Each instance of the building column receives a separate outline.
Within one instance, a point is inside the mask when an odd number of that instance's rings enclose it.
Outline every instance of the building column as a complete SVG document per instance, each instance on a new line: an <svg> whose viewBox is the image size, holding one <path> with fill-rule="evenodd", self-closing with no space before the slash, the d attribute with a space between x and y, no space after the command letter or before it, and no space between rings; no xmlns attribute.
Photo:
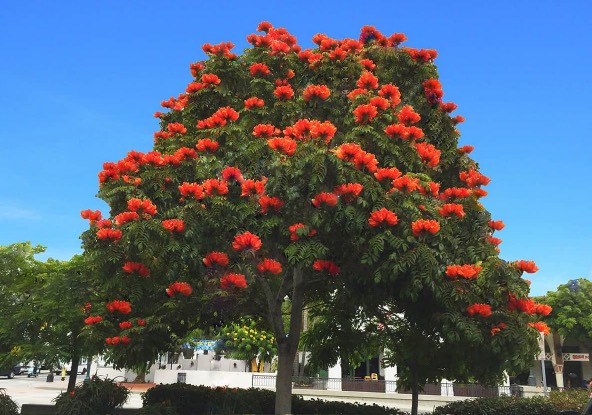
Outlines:
<svg viewBox="0 0 592 415"><path fill-rule="evenodd" d="M329 367L328 372L328 376L329 380L327 386L327 390L335 390L342 391L342 385L341 378L342 380L341 371L341 361L342 360L338 359L337 363L334 367Z"/></svg>

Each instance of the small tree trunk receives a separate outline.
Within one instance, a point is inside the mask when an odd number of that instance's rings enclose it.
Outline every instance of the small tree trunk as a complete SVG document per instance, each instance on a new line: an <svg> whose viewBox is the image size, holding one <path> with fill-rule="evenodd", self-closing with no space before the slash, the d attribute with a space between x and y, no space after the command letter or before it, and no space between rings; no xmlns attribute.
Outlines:
<svg viewBox="0 0 592 415"><path fill-rule="evenodd" d="M276 380L276 389L275 412L276 415L283 415L291 413L292 389L292 362L294 362L295 355L295 351L291 353L287 345L283 345L278 348L278 370Z"/></svg>
<svg viewBox="0 0 592 415"><path fill-rule="evenodd" d="M79 354L74 354L70 357L72 358L71 365L71 367L68 384L67 391L71 393L74 389L76 385L78 371L79 361L80 363L80 358Z"/></svg>
<svg viewBox="0 0 592 415"><path fill-rule="evenodd" d="M418 403L419 387L415 381L411 386L412 398L411 415L417 415L418 413Z"/></svg>

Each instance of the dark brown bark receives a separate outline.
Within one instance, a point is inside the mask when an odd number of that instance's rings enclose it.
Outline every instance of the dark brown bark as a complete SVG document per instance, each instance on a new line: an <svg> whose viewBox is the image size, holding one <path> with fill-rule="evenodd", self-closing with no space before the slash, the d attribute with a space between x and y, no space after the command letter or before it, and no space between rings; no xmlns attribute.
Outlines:
<svg viewBox="0 0 592 415"><path fill-rule="evenodd" d="M71 366L67 390L68 392L72 392L74 389L76 385L78 371L78 367L80 362L80 358L79 354L75 353L77 354L72 354Z"/></svg>

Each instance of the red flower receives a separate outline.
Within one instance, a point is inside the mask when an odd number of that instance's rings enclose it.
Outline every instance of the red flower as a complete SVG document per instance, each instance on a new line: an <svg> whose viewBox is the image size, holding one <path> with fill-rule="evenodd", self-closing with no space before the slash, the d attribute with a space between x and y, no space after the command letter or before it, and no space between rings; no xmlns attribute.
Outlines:
<svg viewBox="0 0 592 415"><path fill-rule="evenodd" d="M96 222L96 226L101 229L102 228L108 228L112 226L112 224L111 220L107 219L103 219Z"/></svg>
<svg viewBox="0 0 592 415"><path fill-rule="evenodd" d="M184 296L189 296L192 292L192 288L190 284L186 282L178 282L178 281L169 285L169 287L165 290L166 294L170 297L174 296L177 292Z"/></svg>
<svg viewBox="0 0 592 415"><path fill-rule="evenodd" d="M535 328L538 331L546 335L546 334L550 334L550 329L548 325L546 323L542 322L538 321L540 322L536 322L532 323L533 322L528 323L528 326L531 327Z"/></svg>
<svg viewBox="0 0 592 415"><path fill-rule="evenodd" d="M365 89L377 89L378 87L378 78L368 71L364 71L360 76L357 82L357 86L360 88Z"/></svg>
<svg viewBox="0 0 592 415"><path fill-rule="evenodd" d="M399 122L403 124L408 126L416 123L421 120L421 116L414 111L413 107L409 105L405 105L400 111L397 115Z"/></svg>
<svg viewBox="0 0 592 415"><path fill-rule="evenodd" d="M291 234L289 238L293 241L295 241L299 240L299 233L302 234L299 230L302 229L305 235L311 237L309 236L313 236L318 232L314 229L310 230L306 235L306 233L309 228L305 225L301 223L297 223L292 225L288 228Z"/></svg>
<svg viewBox="0 0 592 415"><path fill-rule="evenodd" d="M440 82L436 79L431 78L427 80L422 84L424 88L424 94L429 103L433 105L436 104L441 103L441 99L443 95L442 86Z"/></svg>
<svg viewBox="0 0 592 415"><path fill-rule="evenodd" d="M383 207L382 209L372 212L368 221L369 225L373 227L378 227L383 225L390 226L395 226L398 222L398 218L395 213Z"/></svg>
<svg viewBox="0 0 592 415"><path fill-rule="evenodd" d="M544 304L537 303L536 305L535 303L535 313L544 316L548 316L552 311L552 307L548 305Z"/></svg>
<svg viewBox="0 0 592 415"><path fill-rule="evenodd" d="M375 178L380 181L387 179L394 180L400 177L402 173L396 168L394 167L390 167L392 168L381 168L377 170L374 174Z"/></svg>
<svg viewBox="0 0 592 415"><path fill-rule="evenodd" d="M474 149L474 146L466 145L457 149L458 152L462 154L467 154L471 153Z"/></svg>
<svg viewBox="0 0 592 415"><path fill-rule="evenodd" d="M242 173L239 168L227 166L229 167L225 167L222 171L222 177L224 181L231 182L229 181L243 182L243 178Z"/></svg>
<svg viewBox="0 0 592 415"><path fill-rule="evenodd" d="M477 314L482 316L483 317L487 317L491 316L492 312L491 310L491 306L486 304L473 304L469 306L468 306L466 310L469 315L472 316Z"/></svg>
<svg viewBox="0 0 592 415"><path fill-rule="evenodd" d="M490 243L494 245L498 245L502 243L502 240L500 238L492 237L488 237L487 240Z"/></svg>
<svg viewBox="0 0 592 415"><path fill-rule="evenodd" d="M465 216L463 205L459 204L444 204L439 210L439 214L444 217L447 217L452 215L456 215L457 217L461 217Z"/></svg>
<svg viewBox="0 0 592 415"><path fill-rule="evenodd" d="M322 272L322 271L326 272L332 276L336 276L340 273L340 269L334 262L327 260L316 260L313 264L313 269L317 271Z"/></svg>
<svg viewBox="0 0 592 415"><path fill-rule="evenodd" d="M100 322L104 319L100 316L88 316L84 321L85 324L90 325L92 325Z"/></svg>
<svg viewBox="0 0 592 415"><path fill-rule="evenodd" d="M445 112L450 113L457 109L458 105L452 102L449 102L445 103L440 103L439 107L440 109L441 110Z"/></svg>
<svg viewBox="0 0 592 415"><path fill-rule="evenodd" d="M137 325L142 327L146 326L146 320L142 319L138 319L137 321Z"/></svg>
<svg viewBox="0 0 592 415"><path fill-rule="evenodd" d="M187 131L186 127L182 124L178 123L171 123L167 125L167 129L169 133L184 135Z"/></svg>
<svg viewBox="0 0 592 415"><path fill-rule="evenodd" d="M220 78L216 75L211 73L207 74L203 74L201 79L203 83L207 84L208 85L219 85L221 82Z"/></svg>
<svg viewBox="0 0 592 415"><path fill-rule="evenodd" d="M476 198L480 198L485 196L489 193L483 189L479 188L475 188L477 189L473 189L472 193Z"/></svg>
<svg viewBox="0 0 592 415"><path fill-rule="evenodd" d="M388 38L388 44L391 46L396 47L408 39L407 38L403 33L395 33Z"/></svg>
<svg viewBox="0 0 592 415"><path fill-rule="evenodd" d="M116 215L114 219L115 223L117 226L121 226L125 224L126 223L139 219L139 216L137 212L123 212L123 213Z"/></svg>
<svg viewBox="0 0 592 415"><path fill-rule="evenodd" d="M257 124L253 129L252 135L256 137L259 137L268 138L274 135L279 133L279 131L274 125L270 124Z"/></svg>
<svg viewBox="0 0 592 415"><path fill-rule="evenodd" d="M247 231L234 237L232 245L233 249L237 251L249 250L253 250L255 251L259 250L262 246L262 242L258 236Z"/></svg>
<svg viewBox="0 0 592 415"><path fill-rule="evenodd" d="M265 21L264 21L258 24L257 31L267 32L274 27L269 22Z"/></svg>
<svg viewBox="0 0 592 415"><path fill-rule="evenodd" d="M410 177L406 175L393 180L392 185L393 183L393 189L396 189L402 192L410 193L416 190L420 189L419 179Z"/></svg>
<svg viewBox="0 0 592 415"><path fill-rule="evenodd" d="M458 115L456 116L451 118L452 122L455 124L461 123L465 121L465 118L462 116Z"/></svg>
<svg viewBox="0 0 592 415"><path fill-rule="evenodd" d="M264 100L257 97L252 97L245 100L244 101L245 108L250 110L255 108L259 108L264 106Z"/></svg>
<svg viewBox="0 0 592 415"><path fill-rule="evenodd" d="M463 265L451 265L447 267L446 271L446 275L452 278L459 277L463 278L468 279L476 278L483 267L475 265L469 264Z"/></svg>
<svg viewBox="0 0 592 415"><path fill-rule="evenodd" d="M357 88L348 93L347 98L353 101L359 95L364 95L368 93L368 90L366 89L361 88Z"/></svg>
<svg viewBox="0 0 592 415"><path fill-rule="evenodd" d="M444 201L449 201L450 199L459 198L465 198L471 195L471 191L469 189L465 188L449 188L445 190L440 194L440 199Z"/></svg>
<svg viewBox="0 0 592 415"><path fill-rule="evenodd" d="M259 200L259 203L261 207L261 213L266 215L270 209L275 212L278 212L285 203L276 197L271 197L264 195L262 195Z"/></svg>
<svg viewBox="0 0 592 415"><path fill-rule="evenodd" d="M127 206L129 211L136 212L142 212L148 215L154 215L157 213L157 209L155 205L148 199L143 199L133 198L128 201Z"/></svg>
<svg viewBox="0 0 592 415"><path fill-rule="evenodd" d="M440 223L435 220L426 220L420 219L412 222L412 230L415 237L420 236L424 231L432 234L436 234L440 229Z"/></svg>
<svg viewBox="0 0 592 415"><path fill-rule="evenodd" d="M303 93L303 97L304 101L308 102L313 98L317 98L321 100L326 100L330 96L330 92L329 88L325 85L309 85L304 89Z"/></svg>
<svg viewBox="0 0 592 415"><path fill-rule="evenodd" d="M202 71L205 67L203 63L201 62L190 63L190 70L193 77L197 77L198 73Z"/></svg>
<svg viewBox="0 0 592 415"><path fill-rule="evenodd" d="M292 156L295 152L297 145L296 141L290 138L286 137L283 138L279 137L275 137L267 140L268 146L272 149L282 153L288 156Z"/></svg>
<svg viewBox="0 0 592 415"><path fill-rule="evenodd" d="M376 66L372 60L368 59L362 59L358 62L368 71L371 71L375 69L376 67Z"/></svg>
<svg viewBox="0 0 592 415"><path fill-rule="evenodd" d="M232 274L227 274L220 278L220 287L223 289L227 289L233 286L237 288L246 288L247 284L245 276L242 274L230 273Z"/></svg>
<svg viewBox="0 0 592 415"><path fill-rule="evenodd" d="M203 186L196 183L191 183L183 182L183 184L178 187L181 194L186 197L192 196L196 199L203 199L205 195Z"/></svg>
<svg viewBox="0 0 592 415"><path fill-rule="evenodd" d="M131 305L128 301L114 300L106 304L106 308L109 313L120 312L118 313L125 314L129 314L131 311Z"/></svg>
<svg viewBox="0 0 592 415"><path fill-rule="evenodd" d="M330 206L336 206L338 201L338 199L337 195L333 193L323 192L318 194L312 199L312 203L314 207L319 207L323 205Z"/></svg>
<svg viewBox="0 0 592 415"><path fill-rule="evenodd" d="M491 180L477 171L471 169L471 170L459 173L459 177L461 181L465 182L469 188L472 188L481 185L487 185Z"/></svg>
<svg viewBox="0 0 592 415"><path fill-rule="evenodd" d="M122 235L122 231L117 229L116 229L103 228L98 231L97 230L96 236L101 240L105 240L109 239L115 241L121 239Z"/></svg>
<svg viewBox="0 0 592 415"><path fill-rule="evenodd" d="M359 145L355 143L345 143L335 149L334 152L337 158L347 161L353 161L361 154L365 153Z"/></svg>
<svg viewBox="0 0 592 415"><path fill-rule="evenodd" d="M132 262L127 262L123 265L122 269L127 273L136 273L141 277L148 277L150 274L150 269L143 264L142 263Z"/></svg>
<svg viewBox="0 0 592 415"><path fill-rule="evenodd" d="M320 138L324 140L327 145L336 133L337 129L330 121L319 122L315 120L316 121L311 121L311 128L310 132L312 138Z"/></svg>
<svg viewBox="0 0 592 415"><path fill-rule="evenodd" d="M422 161L429 165L429 166L433 167L437 166L440 160L441 151L431 144L423 142L421 143L416 143L415 147Z"/></svg>
<svg viewBox="0 0 592 415"><path fill-rule="evenodd" d="M257 265L257 268L260 273L263 273L268 272L275 275L282 273L282 267L281 263L275 260L266 258Z"/></svg>
<svg viewBox="0 0 592 415"><path fill-rule="evenodd" d="M346 184L340 185L334 188L334 194L344 196L346 202L350 202L354 200L360 194L363 189L363 185L356 183L350 183Z"/></svg>
<svg viewBox="0 0 592 415"><path fill-rule="evenodd" d="M80 212L82 219L87 219L89 220L91 225L95 223L96 221L100 221L102 219L102 215L100 211L98 210L93 211L89 209L85 210L84 210Z"/></svg>
<svg viewBox="0 0 592 415"><path fill-rule="evenodd" d="M507 328L507 325L503 323L500 323L496 326L492 327L491 332L491 334L492 336L499 332L503 329Z"/></svg>
<svg viewBox="0 0 592 415"><path fill-rule="evenodd" d="M177 219L170 219L168 220L163 220L162 223L163 227L171 232L176 232L180 233L184 231L184 224L183 220Z"/></svg>
<svg viewBox="0 0 592 415"><path fill-rule="evenodd" d="M528 273L534 273L538 271L539 269L536 265L534 261L531 261L521 260L514 263L512 264L520 271L522 271Z"/></svg>
<svg viewBox="0 0 592 415"><path fill-rule="evenodd" d="M290 85L282 85L284 86L279 86L274 90L274 94L278 100L282 101L286 101L291 99L294 95L294 91Z"/></svg>
<svg viewBox="0 0 592 415"><path fill-rule="evenodd" d="M203 152L210 152L212 153L217 151L219 147L219 143L215 141L208 138L204 138L206 139L201 139L197 141L196 147L198 151Z"/></svg>
<svg viewBox="0 0 592 415"><path fill-rule="evenodd" d="M226 253L214 251L207 254L203 260L204 264L208 267L212 267L216 266L225 267L229 264L229 259Z"/></svg>
<svg viewBox="0 0 592 415"><path fill-rule="evenodd" d="M496 231L502 230L505 226L505 224L500 220L497 221L491 220L488 221L488 226L493 230L498 230Z"/></svg>
<svg viewBox="0 0 592 415"><path fill-rule="evenodd" d="M383 111L390 107L390 103L387 99L380 97L372 97L368 103L372 105Z"/></svg>
<svg viewBox="0 0 592 415"><path fill-rule="evenodd" d="M215 179L206 179L202 184L205 192L208 196L219 195L226 195L229 191L228 186L226 182Z"/></svg>
<svg viewBox="0 0 592 415"><path fill-rule="evenodd" d="M368 124L376 117L378 113L377 109L374 105L368 104L362 104L353 110L353 113L356 117L356 122L360 124Z"/></svg>
<svg viewBox="0 0 592 415"><path fill-rule="evenodd" d="M267 181L266 177L261 180L257 181L250 179L244 181L241 185L242 191L241 196L248 196L257 194L260 195L264 193L265 188L265 184Z"/></svg>
<svg viewBox="0 0 592 415"><path fill-rule="evenodd" d="M369 172L373 173L377 171L378 160L376 158L374 154L367 152L361 152L353 160L354 164L357 169L361 170L365 168Z"/></svg>
<svg viewBox="0 0 592 415"><path fill-rule="evenodd" d="M123 330L129 329L132 328L133 324L131 322L127 321L123 322L120 322L119 325L120 329Z"/></svg>
<svg viewBox="0 0 592 415"><path fill-rule="evenodd" d="M394 139L399 138L405 140L406 140L410 139L409 134L409 128L402 124L391 124L386 127L384 131L388 136Z"/></svg>

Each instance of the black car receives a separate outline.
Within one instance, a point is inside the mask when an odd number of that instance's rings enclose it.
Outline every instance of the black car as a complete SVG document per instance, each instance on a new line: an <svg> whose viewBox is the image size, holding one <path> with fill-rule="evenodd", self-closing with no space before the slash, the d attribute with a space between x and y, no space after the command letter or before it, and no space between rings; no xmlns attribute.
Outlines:
<svg viewBox="0 0 592 415"><path fill-rule="evenodd" d="M15 378L13 377L17 374L20 374L20 367L14 367L10 368L0 368L0 377L3 376L5 376L9 378L10 379Z"/></svg>

